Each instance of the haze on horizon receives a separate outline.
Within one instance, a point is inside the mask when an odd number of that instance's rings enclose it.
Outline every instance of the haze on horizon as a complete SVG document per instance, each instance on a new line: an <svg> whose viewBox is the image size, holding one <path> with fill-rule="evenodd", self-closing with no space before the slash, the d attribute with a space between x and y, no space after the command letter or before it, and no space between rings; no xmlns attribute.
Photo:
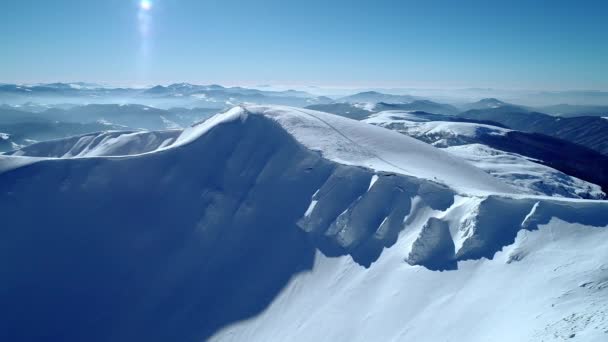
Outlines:
<svg viewBox="0 0 608 342"><path fill-rule="evenodd" d="M604 43L608 30L604 22L608 4L603 1L553 1L549 4L522 0L501 3L484 1L399 1L381 0L374 3L338 0L329 3L318 0L304 2L211 0L121 0L87 1L59 0L51 2L24 0L2 4L0 14L0 43L3 49L0 59L0 83L22 83L83 81L125 85L145 85L178 82L254 85L264 84L309 85L358 88L380 87L542 89L553 90L580 89L608 90L608 45Z"/></svg>

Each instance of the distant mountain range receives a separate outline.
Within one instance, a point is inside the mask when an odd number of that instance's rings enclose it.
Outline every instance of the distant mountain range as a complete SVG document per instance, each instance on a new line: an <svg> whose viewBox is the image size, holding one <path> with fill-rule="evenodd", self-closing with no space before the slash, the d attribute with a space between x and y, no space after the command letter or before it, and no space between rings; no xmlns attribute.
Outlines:
<svg viewBox="0 0 608 342"><path fill-rule="evenodd" d="M420 98L408 95L400 95L386 94L373 91L369 91L367 92L363 92L348 96L337 99L335 102L354 103L363 103L367 102L372 103L384 102L389 103L406 103L414 101L420 99Z"/></svg>
<svg viewBox="0 0 608 342"><path fill-rule="evenodd" d="M608 106L598 106L578 105L560 104L558 105L546 106L537 108L541 111L552 115L559 116L567 117L578 116L593 116L608 117Z"/></svg>
<svg viewBox="0 0 608 342"><path fill-rule="evenodd" d="M538 194L588 198L605 198L597 185L608 193L608 157L576 144L544 135L527 133L499 127L487 122L466 121L454 116L432 114L421 112L386 111L373 114L363 121L402 133L443 149L468 161L498 178L525 191L535 190Z"/></svg>
<svg viewBox="0 0 608 342"><path fill-rule="evenodd" d="M165 109L178 106L193 107L225 108L233 105L250 103L287 105L301 107L320 104L343 103L359 104L368 103L373 104L382 103L396 105L409 105L413 108L399 108L405 110L419 110L441 114L450 114L475 109L487 109L511 105L492 96L473 103L444 104L440 95L436 97L422 97L417 95L388 93L376 91L365 91L346 96L331 97L315 95L305 91L289 89L280 91L267 87L260 89L240 87L225 87L217 84L201 85L186 83L176 83L168 85L157 85L143 88L111 87L93 83L73 82L71 83L54 83L27 85L9 84L0 84L0 104L22 105L28 102L57 105L62 102L76 104L101 103L138 103ZM600 92L539 92L537 96L548 96L555 99L555 105L545 105L536 107L518 106L534 111L563 116L608 116L608 93ZM588 105L581 105L577 96L590 100ZM568 105L568 101L574 96L577 100ZM315 91L315 87L308 87L303 89ZM605 98L605 105L596 104L601 102Z"/></svg>
<svg viewBox="0 0 608 342"><path fill-rule="evenodd" d="M548 135L514 130L503 130L511 126L490 119L500 120L502 116L489 118L483 115L472 117L428 113L420 111L407 111L397 110L375 111L375 108L366 110L344 104L310 106L316 109L347 117L354 118L404 133L422 141L441 147L450 147L458 153L464 153L464 158L479 158L478 163L504 178L512 178L511 181L526 187L548 194L564 194L576 192L580 196L586 198L597 198L593 191L589 191L580 186L575 190L566 190L562 183L563 175L544 171L518 170L521 164L531 162L513 161L514 158L527 159L600 186L608 194L608 156L594 150L566 140L552 137ZM503 170L496 165L501 153L506 161ZM502 130L500 134L494 134L485 127L494 127ZM494 151L479 150L475 144L486 146ZM482 134L462 134L467 131L486 132ZM460 145L470 145L472 150L466 150ZM429 129L421 129L428 122ZM524 179L520 178L521 174L528 174ZM485 109L499 111L497 108ZM513 108L506 105L502 108Z"/></svg>
<svg viewBox="0 0 608 342"><path fill-rule="evenodd" d="M36 117L31 113L43 113L42 118L55 121L85 123L79 118L86 118L88 123L104 120L113 124L131 128L160 129L183 127L192 123L194 119L201 119L208 115L235 105L244 104L283 105L308 108L338 114L359 120L366 118L369 114L388 110L419 111L435 114L454 115L462 118L497 123L520 131L541 133L576 143L608 155L608 121L601 118L608 115L608 106L562 104L540 107L530 107L505 102L496 98L486 98L472 103L448 104L406 94L388 94L375 91L368 91L336 98L314 95L307 92L290 89L281 91L256 89L240 87L225 87L217 84L205 85L196 85L188 83L177 83L165 86L160 85L144 88L112 88L90 83L75 82L28 85L0 84L0 109L5 111L0 118L0 122L5 122L15 115L14 110L25 111L17 117ZM588 96L601 96L593 92ZM175 108L181 108L177 114Z"/></svg>
<svg viewBox="0 0 608 342"><path fill-rule="evenodd" d="M473 103L469 103L459 106L460 111L465 111L469 110L482 109L503 108L509 106L515 106L504 102L495 98L486 98Z"/></svg>
<svg viewBox="0 0 608 342"><path fill-rule="evenodd" d="M58 104L59 103L76 103L80 104L97 103L139 103L166 109L177 106L186 107L201 107L221 109L231 106L244 103L273 104L296 106L304 106L319 103L329 103L333 100L326 97L312 95L308 93L294 90L278 91L268 91L238 87L225 87L218 85L195 85L187 83L178 83L165 86L159 85L142 89L132 88L110 88L84 83L51 83L53 84L29 85L22 85L8 84L0 85L0 103L19 105L30 102Z"/></svg>
<svg viewBox="0 0 608 342"><path fill-rule="evenodd" d="M573 142L597 151L608 156L608 120L599 117L585 116L565 118L552 116L547 114L536 112L531 112L521 108L509 106L494 108L469 110L458 115L461 117L479 120L486 120L498 122L511 128L522 131L540 133Z"/></svg>
<svg viewBox="0 0 608 342"><path fill-rule="evenodd" d="M51 108L41 111L31 112L4 106L0 108L0 133L3 137L0 141L0 152L12 150L21 147L40 141L62 138L89 133L110 130L130 130L134 129L147 130L153 130L172 129L186 127L195 122L203 120L216 113L217 109L203 108L171 108L166 110L140 105L95 104L80 106L71 106L67 109L59 108ZM28 108L35 106L29 104Z"/></svg>
<svg viewBox="0 0 608 342"><path fill-rule="evenodd" d="M495 124L525 132L539 133L576 143L597 151L608 156L608 120L603 118L598 114L602 107L557 105L547 109L569 109L567 117L557 116L541 113L535 108L507 103L494 98L488 98L475 102L462 105L458 107L426 100L416 100L406 103L337 103L313 105L306 108L318 110L340 115L359 120L366 118L370 114L388 110L419 111L436 114L453 115L463 118ZM594 116L578 116L573 114L575 110L579 110L593 108L597 111Z"/></svg>

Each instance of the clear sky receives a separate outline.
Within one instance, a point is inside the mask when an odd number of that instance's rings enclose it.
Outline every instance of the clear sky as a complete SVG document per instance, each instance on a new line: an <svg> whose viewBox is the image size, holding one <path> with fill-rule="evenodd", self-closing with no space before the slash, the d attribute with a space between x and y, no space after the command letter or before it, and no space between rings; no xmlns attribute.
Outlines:
<svg viewBox="0 0 608 342"><path fill-rule="evenodd" d="M608 89L608 1L572 0L486 0L482 1L384 0L258 0L0 0L0 82L86 81L119 84L145 84L179 82L235 84L279 84L337 86L403 86L440 88L463 87L486 87L524 89Z"/></svg>

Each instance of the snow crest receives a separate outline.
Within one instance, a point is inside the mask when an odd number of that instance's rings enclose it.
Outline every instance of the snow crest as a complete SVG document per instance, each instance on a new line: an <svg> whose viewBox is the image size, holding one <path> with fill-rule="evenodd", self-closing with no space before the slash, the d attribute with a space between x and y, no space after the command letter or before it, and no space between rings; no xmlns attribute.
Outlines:
<svg viewBox="0 0 608 342"><path fill-rule="evenodd" d="M59 159L0 156L0 209L3 220L0 239L2 282L0 317L8 340L31 340L40 335L67 341L266 340L423 340L436 340L446 336L469 341L485 341L491 334L512 333L507 325L479 324L481 316L504 312L481 305L498 296L528 313L556 302L559 307L541 318L545 330L521 329L511 340L524 340L570 329L597 338L604 331L560 323L561 316L570 314L566 301L555 297L575 286L580 291L601 291L603 277L596 272L605 264L608 223L608 203L517 194L474 167L428 145L382 128L316 112L282 107L238 107L185 130L171 142L160 139L140 153L116 157L84 155ZM578 245L586 247L580 268L555 271L556 286L544 291L534 291L547 284L546 265L561 266L575 257ZM462 326L445 326L451 315L462 317ZM576 303L580 309L589 303L581 293ZM604 310L606 301L596 301L595 311ZM32 321L44 322L32 330L27 323ZM574 277L588 286L571 285ZM588 317L589 309L576 317Z"/></svg>

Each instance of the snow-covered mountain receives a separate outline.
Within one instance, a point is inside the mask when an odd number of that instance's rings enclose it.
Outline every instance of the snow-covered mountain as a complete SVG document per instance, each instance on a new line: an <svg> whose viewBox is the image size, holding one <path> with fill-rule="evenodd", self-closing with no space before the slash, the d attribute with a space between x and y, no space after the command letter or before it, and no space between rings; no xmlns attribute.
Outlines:
<svg viewBox="0 0 608 342"><path fill-rule="evenodd" d="M416 100L414 101L399 103L377 102L338 102L327 104L319 104L306 106L309 109L318 110L338 114L355 119L361 119L369 116L370 112L378 112L390 110L417 111L422 111L437 114L456 114L459 112L457 108L451 105L438 103L427 100Z"/></svg>
<svg viewBox="0 0 608 342"><path fill-rule="evenodd" d="M217 110L205 108L172 108L165 110L147 106L130 104L92 104L81 106L77 105L59 108L53 107L40 111L27 111L21 108L10 107L0 108L0 132L4 133L7 138L0 142L0 152L8 151L40 141L62 138L109 130L152 130L173 129L187 127L193 123L209 117L217 112ZM34 107L31 105L26 108Z"/></svg>
<svg viewBox="0 0 608 342"><path fill-rule="evenodd" d="M0 209L4 224L0 232L0 290L0 336L4 340L119 341L385 341L389 340L528 341L574 338L598 342L608 337L608 202L531 195L478 168L458 156L394 131L322 112L287 107L240 106L184 130L153 133L100 134L30 146L21 156L0 156Z"/></svg>
<svg viewBox="0 0 608 342"><path fill-rule="evenodd" d="M480 134L494 132L507 126L492 120L509 123L515 121L517 127L528 129L535 126L542 126L534 120L526 122L526 116L533 120L536 116L553 118L546 115L527 112L508 120L511 105L489 109L497 112L505 108L505 112L492 116L487 121L483 115L469 116L465 114L481 111L469 111L459 115L449 115L435 114L417 111L391 110L379 112L379 108L392 108L392 104L385 106L381 104L362 107L357 104L336 103L327 105L318 105L307 107L332 113L389 128L442 148L447 148L498 177L511 178L510 182L516 182L525 189L549 195L558 195L570 197L597 198L603 197L602 191L597 191L597 184L601 187L604 193L608 192L608 157L591 149L569 141L540 134L507 129L501 134ZM602 125L592 125L583 131L593 133L586 137L579 133L580 137L596 143L601 141ZM590 118L570 119L573 127L568 128L570 123L565 123L561 130L552 134L559 135L563 133L576 132L581 123Z"/></svg>
<svg viewBox="0 0 608 342"><path fill-rule="evenodd" d="M140 128L152 130L156 129L179 128L183 126L188 126L194 122L208 117L217 112L217 110L202 108L197 108L189 109L181 108L161 109L144 105L132 104L91 104L82 106L76 106L68 109L52 108L40 113L39 117L65 122L93 122L100 121L109 122L131 128Z"/></svg>
<svg viewBox="0 0 608 342"><path fill-rule="evenodd" d="M526 193L542 195L598 199L605 198L606 194L602 191L601 186L576 178L542 163L542 161L528 156L513 152L508 144L516 144L511 135L519 133L512 130L482 123L449 121L450 117L444 117L417 112L386 111L371 115L365 122L394 130L426 142L460 157L492 175L517 188ZM536 154L526 153L535 157ZM539 157L546 155L541 153Z"/></svg>
<svg viewBox="0 0 608 342"><path fill-rule="evenodd" d="M472 103L468 103L460 106L461 111L487 109L499 108L509 106L514 106L504 102L498 99L494 98L485 98L478 101Z"/></svg>
<svg viewBox="0 0 608 342"><path fill-rule="evenodd" d="M126 127L101 121L84 123L68 122L62 122L51 120L47 120L40 117L29 117L25 116L16 121L8 120L4 121L0 117L0 132L3 138L0 142L0 152L4 152L13 150L45 140L69 137L74 135L105 130L116 130L125 129ZM0 110L0 116L6 112Z"/></svg>
<svg viewBox="0 0 608 342"><path fill-rule="evenodd" d="M152 131L105 131L81 135L63 139L52 140L41 142L10 151L4 155L36 157L63 158L100 156L125 156L139 154L156 150L171 145L177 138L181 134L182 130Z"/></svg>
<svg viewBox="0 0 608 342"><path fill-rule="evenodd" d="M504 106L496 108L474 110L470 110L459 114L461 117L479 120L487 120L498 122L511 128L527 132L534 132L548 135L573 142L597 151L608 156L608 122L600 117L596 116L564 117L557 117L538 112L534 112L515 106Z"/></svg>

